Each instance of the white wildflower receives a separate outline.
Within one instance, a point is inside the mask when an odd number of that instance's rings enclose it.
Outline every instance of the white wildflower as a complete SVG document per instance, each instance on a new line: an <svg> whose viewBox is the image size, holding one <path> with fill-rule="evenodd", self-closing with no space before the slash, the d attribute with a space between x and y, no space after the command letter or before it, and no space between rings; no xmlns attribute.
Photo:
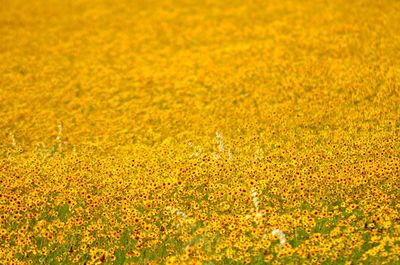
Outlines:
<svg viewBox="0 0 400 265"><path fill-rule="evenodd" d="M180 222L177 226L178 229L180 229L184 222L185 223L189 223L192 226L191 220L188 217L184 212L177 209L173 207L167 206L166 209L171 211L174 214L179 217L183 218L183 223L182 222Z"/></svg>
<svg viewBox="0 0 400 265"><path fill-rule="evenodd" d="M58 131L58 132L56 140L59 141L61 140L63 128L62 125L62 123L60 123L57 125Z"/></svg>
<svg viewBox="0 0 400 265"><path fill-rule="evenodd" d="M213 152L212 155L212 156L215 160L219 160L220 158L218 154L217 156L217 154Z"/></svg>
<svg viewBox="0 0 400 265"><path fill-rule="evenodd" d="M13 132L9 132L9 134L11 138L12 142L12 146L15 147L17 146L17 144L15 136Z"/></svg>
<svg viewBox="0 0 400 265"><path fill-rule="evenodd" d="M196 151L194 155L196 157L200 156L202 154L202 150L203 149L199 148L197 149L196 150Z"/></svg>
<svg viewBox="0 0 400 265"><path fill-rule="evenodd" d="M218 132L216 132L216 136L218 143L219 152L222 154L224 153L224 149L225 149L223 141L223 139L222 135Z"/></svg>
<svg viewBox="0 0 400 265"><path fill-rule="evenodd" d="M228 153L228 160L231 161L232 161L232 157L233 158L231 150L229 148Z"/></svg>
<svg viewBox="0 0 400 265"><path fill-rule="evenodd" d="M192 147L193 152L190 156L190 158L196 157L196 158L200 156L203 152L201 147L197 146L196 146L190 141L189 140L188 145L191 149Z"/></svg>
<svg viewBox="0 0 400 265"><path fill-rule="evenodd" d="M280 243L280 247L281 249L286 242L286 238L284 233L279 229L275 229L272 231L272 235L275 236L276 234L279 238Z"/></svg>
<svg viewBox="0 0 400 265"><path fill-rule="evenodd" d="M258 196L257 192L253 189L252 190L253 203L257 212L259 212L259 203Z"/></svg>
<svg viewBox="0 0 400 265"><path fill-rule="evenodd" d="M252 198L253 204L255 208L256 213L255 218L256 223L258 224L262 218L262 214L259 207L259 199L258 194L256 190L252 189Z"/></svg>

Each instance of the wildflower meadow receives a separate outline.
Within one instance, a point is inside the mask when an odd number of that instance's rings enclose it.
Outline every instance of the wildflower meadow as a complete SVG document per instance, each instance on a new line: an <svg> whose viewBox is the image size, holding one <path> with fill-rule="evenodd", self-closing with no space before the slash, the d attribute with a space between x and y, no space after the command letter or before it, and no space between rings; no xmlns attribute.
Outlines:
<svg viewBox="0 0 400 265"><path fill-rule="evenodd" d="M0 0L0 264L210 264L400 264L400 2L393 0L303 0L192 0Z"/></svg>

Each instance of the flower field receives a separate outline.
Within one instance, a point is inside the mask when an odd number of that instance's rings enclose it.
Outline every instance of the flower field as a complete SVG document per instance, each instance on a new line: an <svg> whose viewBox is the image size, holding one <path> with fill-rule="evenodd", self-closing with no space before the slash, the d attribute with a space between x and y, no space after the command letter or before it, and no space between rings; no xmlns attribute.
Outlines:
<svg viewBox="0 0 400 265"><path fill-rule="evenodd" d="M343 264L400 264L400 15L400 1L389 0L373 1L273 0L198 0L75 0L0 0L0 264Z"/></svg>

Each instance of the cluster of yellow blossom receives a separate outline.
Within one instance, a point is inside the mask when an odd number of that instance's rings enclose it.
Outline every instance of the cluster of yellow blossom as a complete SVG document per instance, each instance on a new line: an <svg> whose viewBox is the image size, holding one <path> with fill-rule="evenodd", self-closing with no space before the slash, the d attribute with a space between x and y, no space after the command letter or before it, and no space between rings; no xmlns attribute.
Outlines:
<svg viewBox="0 0 400 265"><path fill-rule="evenodd" d="M187 0L41 0L35 1L1 0L0 10L0 264L11 264L291 264L398 264L400 249L400 62L400 2L389 0L376 1L270 0L191 1Z"/></svg>

